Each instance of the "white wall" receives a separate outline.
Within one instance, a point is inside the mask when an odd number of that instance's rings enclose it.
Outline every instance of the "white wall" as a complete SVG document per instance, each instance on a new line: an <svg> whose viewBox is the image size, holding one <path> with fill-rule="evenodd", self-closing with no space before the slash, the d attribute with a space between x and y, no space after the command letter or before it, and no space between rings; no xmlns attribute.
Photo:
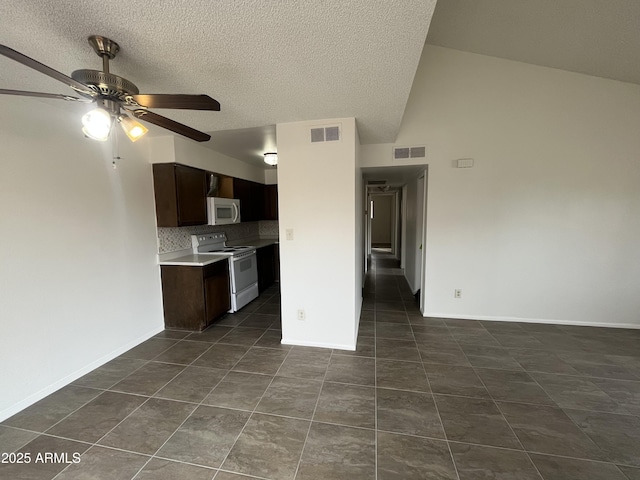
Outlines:
<svg viewBox="0 0 640 480"><path fill-rule="evenodd" d="M277 167L275 168L269 168L265 170L264 171L264 179L263 183L270 185L276 184L278 183L277 178Z"/></svg>
<svg viewBox="0 0 640 480"><path fill-rule="evenodd" d="M354 188L354 200L355 204L354 219L355 234L354 243L355 252L354 279L354 341L356 343L363 298L363 288L364 280L365 268L364 220L365 210L364 201L366 194L361 167L361 154L359 133L356 125L354 125L355 141L355 152L354 173L355 177Z"/></svg>
<svg viewBox="0 0 640 480"><path fill-rule="evenodd" d="M435 316L640 326L640 296L636 290L640 282L640 249L636 248L640 237L640 161L640 86L437 47L426 46L397 140L398 145L426 144L429 169L427 232L426 315ZM390 165L391 145L363 145L363 166ZM453 159L473 157L476 165L470 169L452 168ZM454 299L453 290L462 289L462 299Z"/></svg>
<svg viewBox="0 0 640 480"><path fill-rule="evenodd" d="M362 190L356 188L359 174L356 158L357 143L355 118L344 118L327 120L281 124L277 124L279 217L283 343L349 349L355 348L355 325L357 320L354 310L357 300L354 287L361 296L361 268L358 263L362 254L358 247L361 242L356 226L358 197ZM310 127L341 124L341 141L310 144ZM297 320L298 309L304 309L306 321ZM293 229L294 240L286 240L287 229Z"/></svg>
<svg viewBox="0 0 640 480"><path fill-rule="evenodd" d="M195 167L221 174L253 181L265 184L266 179L265 170L220 153L193 141L180 137L170 135L165 137L155 137L150 140L152 163L178 163Z"/></svg>
<svg viewBox="0 0 640 480"><path fill-rule="evenodd" d="M0 328L0 364L2 368L0 387L0 421L161 330L163 321L151 170L146 138L132 144L122 134L117 169L111 167L111 145L83 138L79 124L84 107L52 101L3 96L0 100L0 156L2 167L0 178L0 213L2 233L0 237Z"/></svg>
<svg viewBox="0 0 640 480"><path fill-rule="evenodd" d="M421 256L418 227L418 213L419 209L418 200L418 180L417 178L412 181L408 182L406 186L406 240L405 261L404 274L413 294L420 289L420 279L419 277L421 268L420 264Z"/></svg>

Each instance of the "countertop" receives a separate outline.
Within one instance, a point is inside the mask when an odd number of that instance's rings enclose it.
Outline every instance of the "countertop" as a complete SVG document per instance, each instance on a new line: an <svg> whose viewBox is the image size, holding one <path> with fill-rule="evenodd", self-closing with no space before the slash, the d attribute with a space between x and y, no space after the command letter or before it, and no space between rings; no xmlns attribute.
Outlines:
<svg viewBox="0 0 640 480"><path fill-rule="evenodd" d="M212 254L193 254L190 248L178 251L165 253L159 255L159 265L198 266L204 266L224 260L228 260L229 256ZM231 241L227 242L227 246L252 246L260 248L279 243L278 237L253 237L255 238L244 239L236 241Z"/></svg>
<svg viewBox="0 0 640 480"><path fill-rule="evenodd" d="M198 266L206 266L221 261L229 259L229 256L225 255L205 254L188 254L169 259L160 259L159 265Z"/></svg>
<svg viewBox="0 0 640 480"><path fill-rule="evenodd" d="M229 246L253 246L257 248L261 248L267 246L279 243L278 237L253 237L255 238L244 239L237 241L228 241L227 244Z"/></svg>

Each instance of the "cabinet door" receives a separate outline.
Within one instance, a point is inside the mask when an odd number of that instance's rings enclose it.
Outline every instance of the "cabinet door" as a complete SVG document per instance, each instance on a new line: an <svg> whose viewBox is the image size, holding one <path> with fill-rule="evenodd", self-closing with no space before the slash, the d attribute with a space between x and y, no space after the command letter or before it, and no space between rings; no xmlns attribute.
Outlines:
<svg viewBox="0 0 640 480"><path fill-rule="evenodd" d="M181 165L175 165L175 177L177 200L178 226L197 225L207 224L207 207L206 203L207 183L207 172L194 168Z"/></svg>
<svg viewBox="0 0 640 480"><path fill-rule="evenodd" d="M256 182L251 182L251 203L252 217L254 221L262 220L264 217L264 185Z"/></svg>
<svg viewBox="0 0 640 480"><path fill-rule="evenodd" d="M207 173L203 170L176 164L153 164L154 193L156 205L157 227L174 227L190 225L198 225L207 223L206 191Z"/></svg>
<svg viewBox="0 0 640 480"><path fill-rule="evenodd" d="M165 327L200 331L207 326L203 290L203 276L201 267L183 266L161 266L161 272L163 303Z"/></svg>
<svg viewBox="0 0 640 480"><path fill-rule="evenodd" d="M278 206L277 185L264 185L264 205L263 220L278 220Z"/></svg>
<svg viewBox="0 0 640 480"><path fill-rule="evenodd" d="M257 249L258 286L260 292L262 292L274 283L276 277L275 266L275 254L274 245L270 245Z"/></svg>
<svg viewBox="0 0 640 480"><path fill-rule="evenodd" d="M229 310L231 306L230 301L229 274L227 261L220 261L204 268L204 290L205 300L206 322L208 326L215 319Z"/></svg>
<svg viewBox="0 0 640 480"><path fill-rule="evenodd" d="M251 194L251 186L249 181L243 179L233 178L233 192L236 199L240 200L241 222L245 222L252 221Z"/></svg>

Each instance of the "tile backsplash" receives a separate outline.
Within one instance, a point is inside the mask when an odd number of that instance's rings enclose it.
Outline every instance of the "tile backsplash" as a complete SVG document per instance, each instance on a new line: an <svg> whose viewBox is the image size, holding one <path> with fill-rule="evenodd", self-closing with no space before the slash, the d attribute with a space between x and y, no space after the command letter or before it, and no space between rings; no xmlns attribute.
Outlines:
<svg viewBox="0 0 640 480"><path fill-rule="evenodd" d="M191 235L195 234L225 232L227 236L227 241L234 241L262 236L270 237L278 235L278 221L261 221L257 222L249 222L237 224L216 226L206 225L187 227L158 227L158 239L159 253L161 254L184 249L191 248Z"/></svg>
<svg viewBox="0 0 640 480"><path fill-rule="evenodd" d="M259 237L277 237L279 234L279 224L277 220L275 221L258 221L259 227Z"/></svg>

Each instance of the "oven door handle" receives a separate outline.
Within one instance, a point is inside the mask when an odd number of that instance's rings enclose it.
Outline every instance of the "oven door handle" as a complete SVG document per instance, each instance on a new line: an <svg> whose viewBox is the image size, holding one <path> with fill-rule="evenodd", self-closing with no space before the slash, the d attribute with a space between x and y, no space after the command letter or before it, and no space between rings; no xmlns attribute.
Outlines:
<svg viewBox="0 0 640 480"><path fill-rule="evenodd" d="M256 255L256 251L254 250L249 253L250 252L246 252L245 254L238 256L231 256L232 263L233 262L235 262L243 260L251 257Z"/></svg>

